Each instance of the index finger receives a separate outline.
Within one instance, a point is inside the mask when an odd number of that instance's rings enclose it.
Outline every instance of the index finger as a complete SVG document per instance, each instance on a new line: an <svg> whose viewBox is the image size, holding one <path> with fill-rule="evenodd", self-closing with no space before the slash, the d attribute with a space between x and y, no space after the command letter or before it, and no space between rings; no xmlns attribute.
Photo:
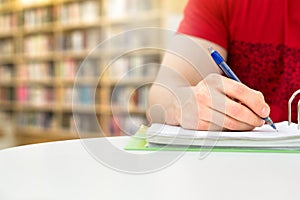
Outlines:
<svg viewBox="0 0 300 200"><path fill-rule="evenodd" d="M218 87L219 90L225 93L229 97L237 100L249 108L255 113L261 117L266 117L268 116L270 112L270 108L266 102L262 93L258 91L254 90L250 88L244 84L222 76L222 78L223 88L220 84Z"/></svg>

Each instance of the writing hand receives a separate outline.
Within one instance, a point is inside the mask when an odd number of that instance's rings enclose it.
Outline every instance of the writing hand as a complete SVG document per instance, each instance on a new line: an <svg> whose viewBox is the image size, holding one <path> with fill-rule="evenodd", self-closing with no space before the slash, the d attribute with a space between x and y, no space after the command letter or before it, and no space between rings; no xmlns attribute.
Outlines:
<svg viewBox="0 0 300 200"><path fill-rule="evenodd" d="M256 127L261 126L265 123L260 117L267 117L271 111L268 105L267 105L261 92L252 89L243 84L218 74L211 74L201 81L194 87L192 87L192 93L195 95L187 95L190 97L183 100L177 110L177 119L180 125L184 128L202 130L222 130L226 129L231 130L251 130Z"/></svg>

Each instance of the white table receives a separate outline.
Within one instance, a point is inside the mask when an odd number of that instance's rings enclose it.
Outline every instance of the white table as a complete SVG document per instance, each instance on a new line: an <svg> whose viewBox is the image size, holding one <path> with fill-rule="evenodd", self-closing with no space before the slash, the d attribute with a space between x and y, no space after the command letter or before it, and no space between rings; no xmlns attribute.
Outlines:
<svg viewBox="0 0 300 200"><path fill-rule="evenodd" d="M98 199L115 199L119 200L124 199L136 200L153 199L214 199L218 200L233 199L244 200L291 199L300 200L300 154L224 153L212 153L202 161L198 159L199 153L187 153L173 164L157 172L140 175L127 174L116 171L104 166L95 160L83 146L80 140L67 141L25 146L0 151L0 200L7 200L20 199L24 200L71 199L83 199L87 200ZM129 137L121 137L117 138L109 138L109 140L121 149L128 141ZM163 158L164 154L157 154Z"/></svg>

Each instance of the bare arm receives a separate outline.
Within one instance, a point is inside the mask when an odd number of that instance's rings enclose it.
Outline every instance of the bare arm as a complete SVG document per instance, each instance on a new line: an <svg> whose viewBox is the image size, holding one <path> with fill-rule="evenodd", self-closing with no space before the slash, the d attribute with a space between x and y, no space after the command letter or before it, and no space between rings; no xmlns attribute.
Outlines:
<svg viewBox="0 0 300 200"><path fill-rule="evenodd" d="M206 40L179 35L174 37L173 44L165 55L159 72L155 82L151 88L149 95L149 102L148 117L151 122L167 123L173 125L182 125L184 128L206 130L211 129L222 129L247 130L263 124L259 116L266 117L269 113L269 107L264 101L262 94L249 88L246 86L221 76L221 72L211 59L207 48L211 46L215 49L220 52L225 59L227 56L227 51L218 45Z"/></svg>

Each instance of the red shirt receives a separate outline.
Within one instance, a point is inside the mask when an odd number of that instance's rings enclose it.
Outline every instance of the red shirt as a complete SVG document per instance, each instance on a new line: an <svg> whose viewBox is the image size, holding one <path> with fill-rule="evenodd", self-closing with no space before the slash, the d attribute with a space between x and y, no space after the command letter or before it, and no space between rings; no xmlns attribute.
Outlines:
<svg viewBox="0 0 300 200"><path fill-rule="evenodd" d="M181 23L178 32L202 38L213 42L225 48L228 52L228 62L232 69L243 83L256 90L260 91L264 94L266 101L271 106L271 112L270 116L274 122L287 120L287 104L288 100L294 91L300 89L300 14L299 10L300 4L300 0L190 0L184 12L184 18ZM296 115L298 99L295 99L293 106L293 122L297 119Z"/></svg>

